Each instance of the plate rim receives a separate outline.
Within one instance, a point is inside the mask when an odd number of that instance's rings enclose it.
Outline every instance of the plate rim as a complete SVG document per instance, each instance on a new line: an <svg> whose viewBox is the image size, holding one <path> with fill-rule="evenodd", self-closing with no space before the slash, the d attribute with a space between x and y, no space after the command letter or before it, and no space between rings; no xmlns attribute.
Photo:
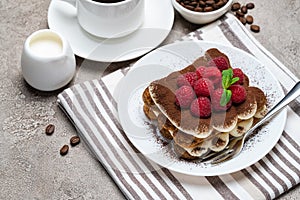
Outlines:
<svg viewBox="0 0 300 200"><path fill-rule="evenodd" d="M246 168L254 164L267 155L278 142L281 136L285 126L287 118L287 109L285 108L277 115L281 115L281 117L283 121L280 125L279 129L281 133L276 135L279 136L273 141L276 141L274 145L270 145L265 151L262 151L261 155L256 159L252 159L249 163L238 169L224 171L220 173L197 173L187 172L184 170L180 170L167 166L163 166L161 167L165 167L170 170L179 173L195 176L211 176L222 175L232 173ZM163 49L168 49L171 45L171 47L175 45L185 45L185 43L200 43L198 44L205 43L211 45L223 46L223 47L237 50L246 55L249 56L257 62L263 66L264 70L267 70L269 74L271 74L276 84L280 90L280 95L284 95L283 89L276 77L272 72L255 57L252 55L238 48L214 42L200 41L181 41L181 42L165 45L151 52L144 56L140 59L131 67L133 71L134 70L144 65L143 64L144 60L146 60L148 56L152 56L152 54L156 54L157 52ZM158 165L161 166L158 162L150 158L141 151L139 147L136 146L135 142L132 142L125 130L124 131L129 139L132 143L146 158L151 160ZM121 120L120 114L118 111L118 118L119 116L121 126L123 127ZM123 84L126 77L126 76L125 75L122 79ZM118 83L116 88L120 87ZM131 69L128 73L132 72ZM119 102L119 99L117 99L117 102Z"/></svg>

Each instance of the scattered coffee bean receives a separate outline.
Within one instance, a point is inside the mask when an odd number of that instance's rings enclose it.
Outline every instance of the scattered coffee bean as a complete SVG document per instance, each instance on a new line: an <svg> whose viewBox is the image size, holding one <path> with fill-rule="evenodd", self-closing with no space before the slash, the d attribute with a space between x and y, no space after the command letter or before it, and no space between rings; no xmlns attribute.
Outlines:
<svg viewBox="0 0 300 200"><path fill-rule="evenodd" d="M258 33L260 30L260 26L256 25L252 25L250 26L250 30L251 30L256 33Z"/></svg>
<svg viewBox="0 0 300 200"><path fill-rule="evenodd" d="M238 3L233 3L231 9L233 11L238 11L239 10L241 6L240 3L236 2Z"/></svg>
<svg viewBox="0 0 300 200"><path fill-rule="evenodd" d="M78 136L74 136L70 138L70 142L71 146L75 146L79 144L80 142L80 137Z"/></svg>
<svg viewBox="0 0 300 200"><path fill-rule="evenodd" d="M254 3L247 3L246 5L247 9L253 9L255 7Z"/></svg>
<svg viewBox="0 0 300 200"><path fill-rule="evenodd" d="M241 12L245 14L247 14L248 9L247 8L246 6L242 6L241 8Z"/></svg>
<svg viewBox="0 0 300 200"><path fill-rule="evenodd" d="M187 9L198 12L208 12L216 10L224 6L228 1L229 0L176 0L179 4Z"/></svg>
<svg viewBox="0 0 300 200"><path fill-rule="evenodd" d="M68 153L69 147L68 145L64 145L60 150L60 155L64 156L65 155Z"/></svg>
<svg viewBox="0 0 300 200"><path fill-rule="evenodd" d="M49 124L46 128L45 131L46 135L52 135L54 133L55 127L53 124Z"/></svg>
<svg viewBox="0 0 300 200"><path fill-rule="evenodd" d="M251 15L247 15L246 17L246 21L248 24L252 24L253 22L254 21L252 16Z"/></svg>
<svg viewBox="0 0 300 200"><path fill-rule="evenodd" d="M244 17L240 17L239 19L242 24L245 25L246 23L246 19Z"/></svg>
<svg viewBox="0 0 300 200"><path fill-rule="evenodd" d="M236 15L240 17L244 17L244 13L243 13L240 11L236 11Z"/></svg>
<svg viewBox="0 0 300 200"><path fill-rule="evenodd" d="M257 25L252 25L254 21L254 19L252 15L247 15L245 18L245 16L249 11L249 10L254 8L255 7L254 3L248 3L245 5L241 5L241 4L237 2L233 4L232 5L231 10L235 15L238 20L244 25L249 24L251 25L250 28L250 30L257 33L260 32L260 27Z"/></svg>

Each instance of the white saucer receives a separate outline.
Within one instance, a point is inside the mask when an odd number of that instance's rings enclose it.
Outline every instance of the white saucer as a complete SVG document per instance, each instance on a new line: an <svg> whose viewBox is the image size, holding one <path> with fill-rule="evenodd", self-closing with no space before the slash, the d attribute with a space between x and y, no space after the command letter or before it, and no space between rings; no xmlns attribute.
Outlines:
<svg viewBox="0 0 300 200"><path fill-rule="evenodd" d="M147 53L159 45L168 35L172 27L174 19L174 11L170 0L145 0L145 17L144 22L138 30L131 34L122 38L112 39L100 38L92 35L83 30L77 22L76 11L75 7L72 6L65 2L58 0L52 0L48 10L48 24L49 28L62 34L69 42L74 53L79 56L90 60L106 62L116 62L128 60L138 57Z"/></svg>

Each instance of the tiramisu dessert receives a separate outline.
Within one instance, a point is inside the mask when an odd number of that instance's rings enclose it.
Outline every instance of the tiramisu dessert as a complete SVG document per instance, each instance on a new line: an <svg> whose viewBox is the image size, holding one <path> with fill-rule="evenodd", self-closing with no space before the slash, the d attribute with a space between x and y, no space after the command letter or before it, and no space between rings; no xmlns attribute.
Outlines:
<svg viewBox="0 0 300 200"><path fill-rule="evenodd" d="M249 80L246 74L239 68L233 68L230 63L228 57L217 49L213 48L206 51L204 56L200 57L190 65L179 71L174 72L163 78L150 83L143 93L143 98L144 104L143 109L146 116L152 121L156 121L161 134L165 138L169 140L173 140L173 149L179 156L185 159L194 159L202 157L211 151L221 151L226 147L231 137L237 137L242 135L253 126L258 119L263 117L266 112L267 98L261 89L249 85Z"/></svg>

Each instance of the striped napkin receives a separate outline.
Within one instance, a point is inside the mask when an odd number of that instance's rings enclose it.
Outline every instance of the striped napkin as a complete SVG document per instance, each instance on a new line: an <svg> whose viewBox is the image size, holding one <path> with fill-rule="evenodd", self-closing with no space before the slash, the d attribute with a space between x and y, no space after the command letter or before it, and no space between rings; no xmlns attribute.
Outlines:
<svg viewBox="0 0 300 200"><path fill-rule="evenodd" d="M112 95L115 87L120 79L126 75L126 70L119 70L98 80L92 80L72 86L58 95L58 103L76 127L80 135L87 143L100 162L128 199L255 199L273 199L298 184L300 177L300 105L298 101L292 102L288 108L288 114L286 126L279 141L269 154L253 165L240 171L230 174L219 176L199 177L181 174L163 168L148 160L142 155L138 151L127 138L119 123L116 113L117 103ZM226 14L223 18L183 37L181 40L207 40L237 47L255 56L276 75L285 91L290 90L298 80L287 68L258 43L239 21L232 14Z"/></svg>

